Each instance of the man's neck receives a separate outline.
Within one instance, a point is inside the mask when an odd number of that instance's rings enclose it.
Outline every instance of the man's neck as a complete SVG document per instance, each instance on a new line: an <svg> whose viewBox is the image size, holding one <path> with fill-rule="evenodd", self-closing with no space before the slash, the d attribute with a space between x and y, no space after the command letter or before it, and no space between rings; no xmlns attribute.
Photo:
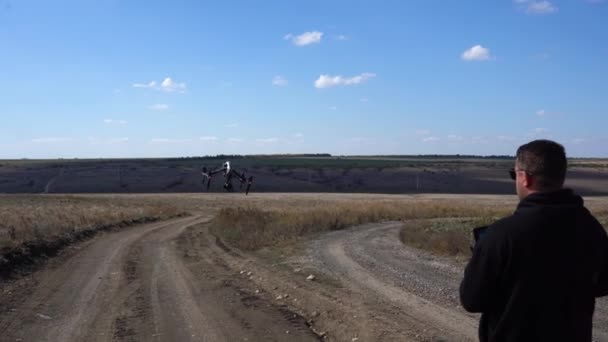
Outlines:
<svg viewBox="0 0 608 342"><path fill-rule="evenodd" d="M524 197L522 199L527 197L533 194L538 193L546 193L555 192L565 189L562 187L558 188L546 189L539 190L541 189L530 189L532 188L526 189L526 193Z"/></svg>

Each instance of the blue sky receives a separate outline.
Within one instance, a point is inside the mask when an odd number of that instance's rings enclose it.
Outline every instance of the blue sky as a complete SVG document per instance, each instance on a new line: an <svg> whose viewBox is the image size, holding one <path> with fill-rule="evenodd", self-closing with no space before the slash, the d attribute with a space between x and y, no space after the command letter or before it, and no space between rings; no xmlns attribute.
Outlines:
<svg viewBox="0 0 608 342"><path fill-rule="evenodd" d="M608 24L608 0L392 1L162 1L81 0L65 1L0 0L0 118L0 158L151 157L265 153L395 154L513 154L517 146L536 138L550 138L564 144L570 157L608 157Z"/></svg>

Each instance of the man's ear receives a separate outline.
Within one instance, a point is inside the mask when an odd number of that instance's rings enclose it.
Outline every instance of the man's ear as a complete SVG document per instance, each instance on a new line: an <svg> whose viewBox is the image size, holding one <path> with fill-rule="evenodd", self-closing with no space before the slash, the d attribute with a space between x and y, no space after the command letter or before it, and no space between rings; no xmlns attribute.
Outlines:
<svg viewBox="0 0 608 342"><path fill-rule="evenodd" d="M535 185L535 180L534 176L532 176L525 172L523 172L524 178L523 176L522 184L525 188L530 189L534 187Z"/></svg>

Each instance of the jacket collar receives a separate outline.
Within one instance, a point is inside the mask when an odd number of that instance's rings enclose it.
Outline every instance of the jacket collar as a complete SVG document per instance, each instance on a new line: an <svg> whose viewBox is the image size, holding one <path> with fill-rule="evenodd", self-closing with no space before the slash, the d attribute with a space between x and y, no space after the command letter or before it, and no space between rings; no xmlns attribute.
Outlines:
<svg viewBox="0 0 608 342"><path fill-rule="evenodd" d="M518 209L539 206L583 206L584 202L581 196L574 194L573 190L565 188L556 191L548 192L539 192L531 194L521 200L517 208Z"/></svg>

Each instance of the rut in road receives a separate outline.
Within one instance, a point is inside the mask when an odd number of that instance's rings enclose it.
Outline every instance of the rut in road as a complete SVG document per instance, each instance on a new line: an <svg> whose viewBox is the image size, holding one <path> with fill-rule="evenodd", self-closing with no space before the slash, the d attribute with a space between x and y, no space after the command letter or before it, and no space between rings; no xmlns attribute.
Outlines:
<svg viewBox="0 0 608 342"><path fill-rule="evenodd" d="M0 329L4 332L1 340L44 341L196 341L283 340L288 332L290 341L313 341L318 338L301 322L302 329L293 329L294 323L285 318L285 314L272 307L261 310L246 308L233 287L226 286L226 279L218 272L218 265L199 261L197 267L203 271L195 276L186 265L175 247L176 239L186 228L209 221L208 216L196 216L134 227L118 232L104 234L82 245L80 250L56 265L34 273L23 288L13 288L13 293L2 300L2 306L8 309L0 312Z"/></svg>

